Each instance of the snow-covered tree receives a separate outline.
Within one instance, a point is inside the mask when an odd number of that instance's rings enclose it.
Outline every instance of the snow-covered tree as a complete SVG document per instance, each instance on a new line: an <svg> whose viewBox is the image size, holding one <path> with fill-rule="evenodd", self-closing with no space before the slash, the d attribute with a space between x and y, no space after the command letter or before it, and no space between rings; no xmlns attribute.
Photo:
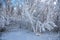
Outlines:
<svg viewBox="0 0 60 40"><path fill-rule="evenodd" d="M22 12L22 17L24 17L25 20L30 22L31 23L31 27L32 27L33 31L37 33L37 32L43 32L43 31L46 31L46 29L50 31L53 29L58 26L55 24L55 21L57 16L56 13L54 13L54 9L53 8L55 8L55 5L56 5L55 1L48 1L48 0L46 2L41 2L41 0L39 0L38 1L36 0L34 2L31 7L31 5L30 6L28 1L26 1L26 4L23 5L23 12ZM50 2L48 3L48 2ZM52 3L51 2L52 2ZM51 4L50 3L51 3ZM39 6L40 5L40 6ZM53 11L52 10L53 10ZM28 25L27 25L28 26ZM28 28L29 28L29 27ZM39 31L38 31L39 30Z"/></svg>
<svg viewBox="0 0 60 40"><path fill-rule="evenodd" d="M57 27L56 21L57 22L57 19L59 19L57 15L59 15L59 14L57 14L58 12L57 10L59 9L57 7L59 7L57 6L58 4L57 0L45 0L43 1L43 0L22 0L22 1L21 0L6 0L6 2L7 4L6 4L7 6L3 7L3 16L4 16L4 18L6 21L5 21L6 23L4 24L8 25L13 23L11 23L13 20L18 27L18 25L21 26L21 28L26 28L27 29L33 30L33 32L35 32L37 34L39 33L40 34L41 32L45 32L47 29L49 31L53 30L54 28ZM22 2L23 1L23 2ZM3 20L3 19L2 19ZM18 22L18 23L17 23Z"/></svg>

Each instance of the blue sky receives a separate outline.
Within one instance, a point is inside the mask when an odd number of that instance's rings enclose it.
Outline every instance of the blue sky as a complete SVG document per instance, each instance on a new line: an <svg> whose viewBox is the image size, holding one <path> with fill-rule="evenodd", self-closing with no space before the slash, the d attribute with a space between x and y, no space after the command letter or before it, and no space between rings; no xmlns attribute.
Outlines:
<svg viewBox="0 0 60 40"><path fill-rule="evenodd" d="M11 0L12 5L15 6L16 6L17 2L17 0ZM24 0L20 0L18 1L20 4L24 3ZM6 1L4 0L0 0L0 2L3 2L1 3L6 4Z"/></svg>
<svg viewBox="0 0 60 40"><path fill-rule="evenodd" d="M11 3L12 1L12 5L16 5L17 4L17 0L12 0ZM24 0L20 0L18 1L20 4L24 3Z"/></svg>

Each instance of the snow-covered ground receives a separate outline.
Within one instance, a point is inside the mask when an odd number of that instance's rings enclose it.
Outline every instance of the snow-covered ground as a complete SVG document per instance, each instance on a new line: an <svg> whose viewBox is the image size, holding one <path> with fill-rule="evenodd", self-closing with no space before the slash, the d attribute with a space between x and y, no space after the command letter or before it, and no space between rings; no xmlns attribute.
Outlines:
<svg viewBox="0 0 60 40"><path fill-rule="evenodd" d="M59 35L55 33L56 34L52 33L43 33L39 36L37 36L32 32L30 32L26 30L16 30L18 31L10 32L6 32L2 33L2 34L0 38L2 40L60 40L59 37Z"/></svg>

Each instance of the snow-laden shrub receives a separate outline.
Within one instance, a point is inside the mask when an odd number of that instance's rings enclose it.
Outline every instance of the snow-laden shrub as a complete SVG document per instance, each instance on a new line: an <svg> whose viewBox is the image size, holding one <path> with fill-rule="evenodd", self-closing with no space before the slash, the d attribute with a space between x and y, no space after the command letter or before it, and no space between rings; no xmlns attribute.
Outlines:
<svg viewBox="0 0 60 40"><path fill-rule="evenodd" d="M50 31L56 27L58 26L53 22L51 21L46 21L48 22L43 23L42 27L48 30L49 31ZM43 31L44 31L44 30L43 29Z"/></svg>
<svg viewBox="0 0 60 40"><path fill-rule="evenodd" d="M0 29L5 27L5 21L6 21L4 17L5 16L0 15Z"/></svg>

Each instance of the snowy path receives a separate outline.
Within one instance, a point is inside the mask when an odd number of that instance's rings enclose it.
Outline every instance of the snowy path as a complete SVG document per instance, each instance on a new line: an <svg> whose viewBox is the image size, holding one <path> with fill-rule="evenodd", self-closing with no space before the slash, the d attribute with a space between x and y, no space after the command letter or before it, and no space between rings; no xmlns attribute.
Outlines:
<svg viewBox="0 0 60 40"><path fill-rule="evenodd" d="M40 36L36 36L34 33L26 31L27 30L19 30L21 31L11 32L7 32L2 35L1 39L4 40L59 40L58 35L56 34L41 34Z"/></svg>

